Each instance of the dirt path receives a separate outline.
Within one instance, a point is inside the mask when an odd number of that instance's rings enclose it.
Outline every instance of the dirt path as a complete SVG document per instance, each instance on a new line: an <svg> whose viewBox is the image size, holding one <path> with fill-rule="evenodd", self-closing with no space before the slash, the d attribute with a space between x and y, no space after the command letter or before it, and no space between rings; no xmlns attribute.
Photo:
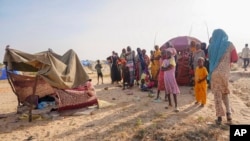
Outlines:
<svg viewBox="0 0 250 141"><path fill-rule="evenodd" d="M130 140L135 141L150 141L155 140L159 141L184 140L196 141L200 140L209 141L222 140L229 141L229 126L225 124L225 117L222 125L218 126L214 124L215 114L213 94L208 90L207 104L204 108L194 105L194 96L189 87L180 87L181 93L178 98L180 113L173 112L174 108L165 109L167 103L163 101L159 103L152 102L154 98L149 97L147 92L142 92L136 87L131 90L122 91L120 87L109 84L110 80L109 77L105 77L103 85L95 85L97 93L99 99L114 104L113 106L102 108L95 110L88 115L74 116L61 116L52 120L36 120L30 123L26 120L18 120L19 115L15 114L17 104L15 95L12 93L7 81L0 81L0 115L3 115L7 118L0 118L0 137L9 140L56 140L67 140L79 141L83 140L94 141L118 141L116 140L126 141ZM233 74L230 80L230 88L233 92L230 96L233 109L233 122L236 124L250 124L250 109L248 104L250 100L248 92L250 91L249 86L250 78L244 74ZM93 84L96 84L96 77L93 77ZM134 93L131 96L126 94L130 92ZM107 86L109 90L104 90ZM164 97L163 92L160 97Z"/></svg>

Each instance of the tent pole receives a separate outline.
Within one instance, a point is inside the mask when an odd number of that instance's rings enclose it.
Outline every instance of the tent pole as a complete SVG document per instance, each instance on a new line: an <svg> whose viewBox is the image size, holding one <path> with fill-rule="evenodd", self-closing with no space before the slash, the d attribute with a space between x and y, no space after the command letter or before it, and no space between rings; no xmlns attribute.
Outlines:
<svg viewBox="0 0 250 141"><path fill-rule="evenodd" d="M7 62L3 63L5 64L5 67L7 78L12 90L17 97L18 105L19 108L20 104L20 100L18 94L16 92L15 88L14 88L12 79L10 75L9 74L8 67L8 63ZM9 52L9 45L7 45L5 50L7 51L5 52Z"/></svg>
<svg viewBox="0 0 250 141"><path fill-rule="evenodd" d="M7 79L10 85L13 92L17 97L18 104L18 108L20 105L20 101L19 96L16 91L13 85L13 81L9 73L10 73L7 69L7 65L5 65L6 69Z"/></svg>
<svg viewBox="0 0 250 141"><path fill-rule="evenodd" d="M33 103L32 102L35 95L35 91L36 92L38 77L40 77L36 74L35 82L33 88L33 93L31 97L32 101L31 99L31 103L29 103L29 122L32 122L32 115Z"/></svg>

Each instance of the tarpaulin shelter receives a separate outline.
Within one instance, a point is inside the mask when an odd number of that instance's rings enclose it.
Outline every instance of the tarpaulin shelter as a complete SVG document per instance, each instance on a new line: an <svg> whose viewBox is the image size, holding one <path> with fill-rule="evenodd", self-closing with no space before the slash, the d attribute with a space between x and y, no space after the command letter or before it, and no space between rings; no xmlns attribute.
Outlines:
<svg viewBox="0 0 250 141"><path fill-rule="evenodd" d="M27 103L34 104L34 96L41 97L48 95L53 95L57 98L58 110L65 110L77 108L80 108L97 104L97 98L94 92L89 92L94 89L89 90L87 84L89 81L89 76L85 71L76 53L71 49L61 56L57 54L50 50L33 54L27 53L7 47L6 50L3 63L6 65L8 79L12 88L13 92L17 95L18 101L18 105ZM19 75L12 73L13 69L14 70L25 72L32 72L36 75L31 76Z"/></svg>
<svg viewBox="0 0 250 141"><path fill-rule="evenodd" d="M171 44L177 51L183 51L189 49L191 41L195 41L197 43L201 43L201 41L195 37L187 36L178 36L176 37L175 37L169 40L160 47L161 48L166 48L166 44L167 42Z"/></svg>
<svg viewBox="0 0 250 141"><path fill-rule="evenodd" d="M88 60L83 60L81 61L82 65L86 66L90 66L91 64L92 63Z"/></svg>
<svg viewBox="0 0 250 141"><path fill-rule="evenodd" d="M7 77L7 73L6 68L2 67L4 68L0 68L0 80L5 80L9 77ZM13 73L18 74L20 72L16 71L13 71Z"/></svg>
<svg viewBox="0 0 250 141"><path fill-rule="evenodd" d="M176 80L179 85L190 85L192 82L193 69L191 68L192 54L190 54L191 42L193 41L196 43L201 43L201 41L195 37L187 36L178 36L169 40L160 47L160 49L165 49L167 48L166 44L169 43L172 47L176 49L177 53L177 58L176 62L177 62L176 76ZM195 49L195 46L194 47Z"/></svg>

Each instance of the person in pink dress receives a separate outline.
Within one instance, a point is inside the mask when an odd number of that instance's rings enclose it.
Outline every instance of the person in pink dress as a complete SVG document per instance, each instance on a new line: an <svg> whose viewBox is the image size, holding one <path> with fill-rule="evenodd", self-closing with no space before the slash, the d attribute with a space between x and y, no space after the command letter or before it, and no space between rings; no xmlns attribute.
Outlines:
<svg viewBox="0 0 250 141"><path fill-rule="evenodd" d="M160 95L160 91L164 91L165 92L165 86L164 81L164 72L163 70L162 72L160 67L158 71L157 75L158 73L158 77L157 92L157 96L154 101L155 102L161 102L161 99L159 95ZM166 56L161 56L160 60L158 61L160 61L160 65L162 65L164 59L166 58L163 58L167 56L165 55ZM165 95L165 101L167 101L167 97L166 92ZM163 53L165 52L163 50L162 55L164 55Z"/></svg>
<svg viewBox="0 0 250 141"><path fill-rule="evenodd" d="M174 98L175 108L174 112L179 112L177 101L177 96L180 92L178 85L176 81L175 74L175 69L176 65L175 60L173 55L172 50L168 49L165 50L164 49L162 55L165 56L166 59L164 59L161 67L161 71L164 71L164 78L165 90L168 97L169 104L170 108L172 105L171 101L171 97L170 94L172 94Z"/></svg>

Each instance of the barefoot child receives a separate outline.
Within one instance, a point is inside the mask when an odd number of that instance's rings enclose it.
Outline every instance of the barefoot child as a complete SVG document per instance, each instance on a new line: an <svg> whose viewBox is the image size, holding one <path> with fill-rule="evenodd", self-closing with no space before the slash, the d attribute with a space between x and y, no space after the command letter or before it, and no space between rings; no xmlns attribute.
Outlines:
<svg viewBox="0 0 250 141"><path fill-rule="evenodd" d="M168 49L164 50L163 51L163 57L164 55L166 59L164 59L161 67L161 71L164 71L164 81L166 93L168 96L169 106L172 106L170 94L173 94L175 106L175 112L179 112L178 106L177 103L177 94L181 93L180 92L179 88L176 81L175 74L175 69L176 65L175 60L172 54L172 51Z"/></svg>
<svg viewBox="0 0 250 141"><path fill-rule="evenodd" d="M201 103L201 107L205 107L204 106L206 103L207 85L207 78L208 74L207 70L204 66L204 61L205 61L203 57L199 57L198 60L198 65L195 70L195 85L194 87L196 100L195 104Z"/></svg>
<svg viewBox="0 0 250 141"><path fill-rule="evenodd" d="M151 93L152 95L153 92L152 87L153 89L154 83L154 81L150 80L152 81L145 79L141 79L141 82L140 87L141 91L147 91Z"/></svg>
<svg viewBox="0 0 250 141"><path fill-rule="evenodd" d="M150 80L150 76L147 71L144 71L141 75L140 85L140 89L143 91L148 91L152 92L152 88L154 87L154 82L151 78Z"/></svg>
<svg viewBox="0 0 250 141"><path fill-rule="evenodd" d="M95 68L97 72L97 86L99 83L99 79L101 76L102 83L103 85L103 76L102 72L101 68L102 70L102 65L100 64L100 60L97 60L97 65L96 63Z"/></svg>

